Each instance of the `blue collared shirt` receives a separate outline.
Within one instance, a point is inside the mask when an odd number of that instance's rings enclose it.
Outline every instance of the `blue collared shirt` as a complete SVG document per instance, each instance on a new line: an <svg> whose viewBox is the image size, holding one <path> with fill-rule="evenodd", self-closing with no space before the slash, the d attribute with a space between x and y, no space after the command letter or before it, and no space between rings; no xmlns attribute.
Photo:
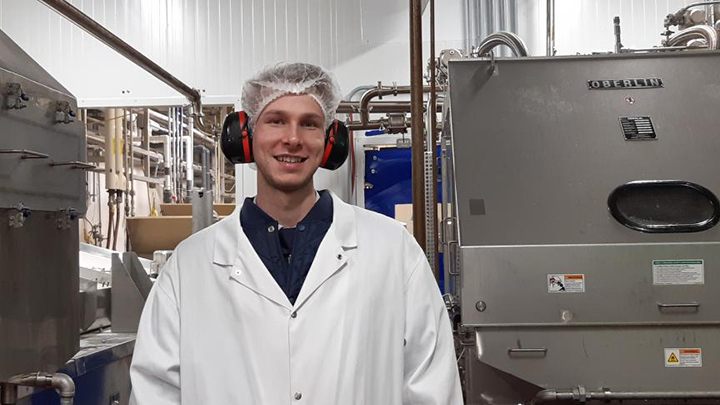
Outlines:
<svg viewBox="0 0 720 405"><path fill-rule="evenodd" d="M296 227L279 229L278 222L267 214L255 204L252 198L246 198L240 213L241 226L254 249L266 267L288 298L290 302L294 305L320 245L332 222L333 214L332 196L326 191L321 191L319 199L303 220L298 223Z"/></svg>

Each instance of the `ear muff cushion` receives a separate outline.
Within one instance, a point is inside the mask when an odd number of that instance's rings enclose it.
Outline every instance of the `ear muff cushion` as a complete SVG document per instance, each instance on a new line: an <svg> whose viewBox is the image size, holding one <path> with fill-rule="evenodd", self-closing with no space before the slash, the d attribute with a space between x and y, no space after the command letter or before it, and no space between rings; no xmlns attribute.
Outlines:
<svg viewBox="0 0 720 405"><path fill-rule="evenodd" d="M231 162L235 164L250 163L254 161L252 153L252 135L249 124L249 116L243 111L228 114L224 122L221 137L221 148L226 158Z"/></svg>
<svg viewBox="0 0 720 405"><path fill-rule="evenodd" d="M329 170L335 170L340 167L344 163L348 156L349 150L349 133L347 128L342 122L335 120L329 127L326 132L325 145L325 149L321 166L322 167Z"/></svg>

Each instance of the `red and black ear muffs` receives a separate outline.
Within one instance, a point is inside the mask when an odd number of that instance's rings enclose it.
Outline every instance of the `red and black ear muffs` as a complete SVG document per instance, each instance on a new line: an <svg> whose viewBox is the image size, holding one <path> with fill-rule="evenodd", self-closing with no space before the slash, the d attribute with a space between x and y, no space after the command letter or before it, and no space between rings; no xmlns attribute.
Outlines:
<svg viewBox="0 0 720 405"><path fill-rule="evenodd" d="M254 159L252 152L252 133L249 122L250 118L243 110L229 114L225 119L221 136L221 148L226 158L234 164L253 163ZM349 151L349 136L347 127L340 121L334 120L326 130L325 141L325 147L320 167L330 170L335 170L341 166L347 158Z"/></svg>

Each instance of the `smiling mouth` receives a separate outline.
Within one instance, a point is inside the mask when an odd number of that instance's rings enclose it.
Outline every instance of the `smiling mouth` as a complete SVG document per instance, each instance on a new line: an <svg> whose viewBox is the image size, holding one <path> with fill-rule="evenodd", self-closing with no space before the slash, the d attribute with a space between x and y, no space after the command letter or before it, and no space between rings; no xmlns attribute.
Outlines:
<svg viewBox="0 0 720 405"><path fill-rule="evenodd" d="M286 163L301 163L308 159L306 158L294 156L275 156L275 159L281 162Z"/></svg>

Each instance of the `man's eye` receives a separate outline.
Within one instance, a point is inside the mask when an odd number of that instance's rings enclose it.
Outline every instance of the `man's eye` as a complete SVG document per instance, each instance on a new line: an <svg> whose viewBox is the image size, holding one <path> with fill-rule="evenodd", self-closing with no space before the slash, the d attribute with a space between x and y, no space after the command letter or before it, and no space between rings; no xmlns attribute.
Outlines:
<svg viewBox="0 0 720 405"><path fill-rule="evenodd" d="M278 125L282 125L284 123L282 119L270 119L267 121L269 124Z"/></svg>
<svg viewBox="0 0 720 405"><path fill-rule="evenodd" d="M304 128L305 127L312 128L320 128L320 125L316 122L307 122L303 123Z"/></svg>

